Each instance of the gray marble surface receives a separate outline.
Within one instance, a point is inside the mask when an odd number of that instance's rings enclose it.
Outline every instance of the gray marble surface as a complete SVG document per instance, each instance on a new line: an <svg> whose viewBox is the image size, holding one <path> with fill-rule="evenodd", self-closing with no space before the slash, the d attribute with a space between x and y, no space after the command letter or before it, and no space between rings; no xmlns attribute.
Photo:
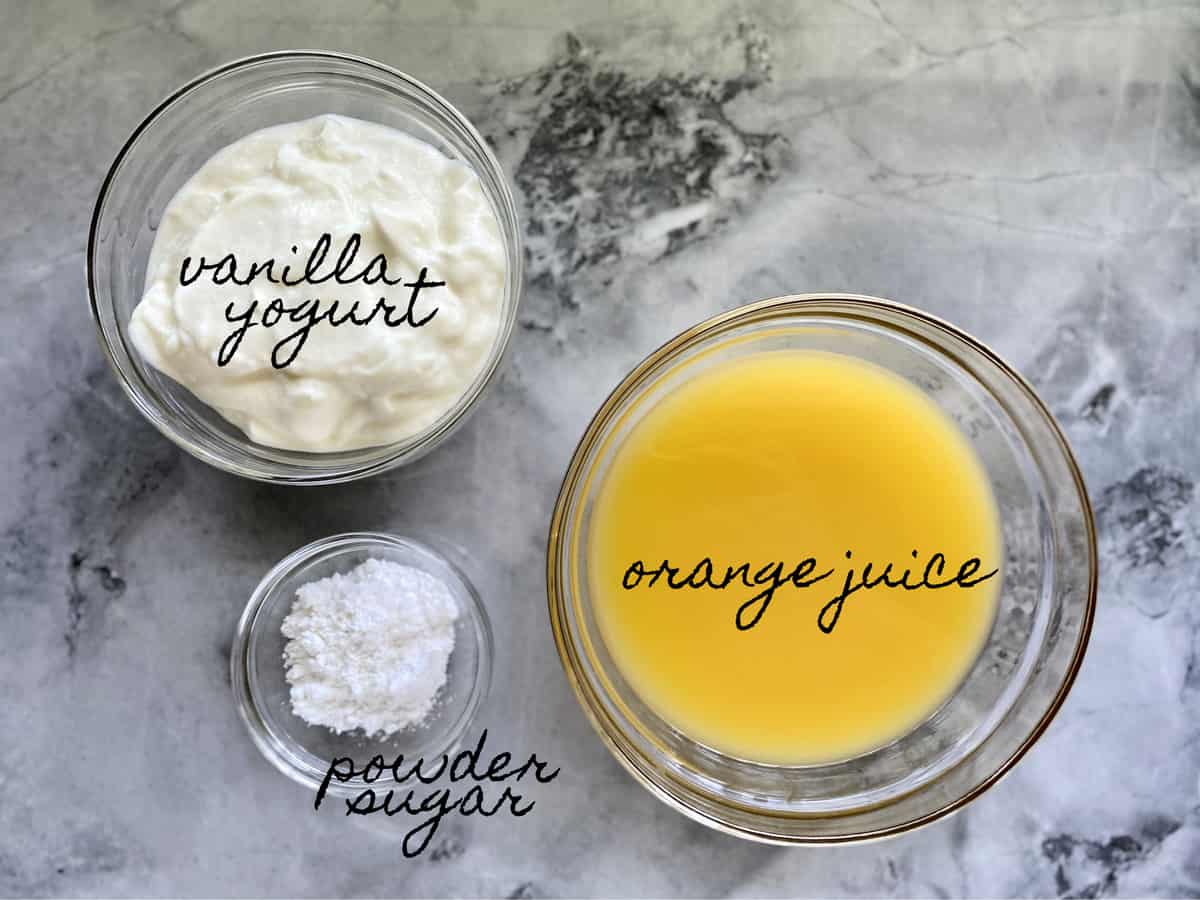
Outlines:
<svg viewBox="0 0 1200 900"><path fill-rule="evenodd" d="M1200 390L1200 4L1125 0L864 0L665 4L648 0L477 3L327 2L147 3L2 0L0 4L0 385L5 413L0 435L0 894L135 895L1200 895L1200 503ZM550 508L573 444L606 391L643 354L695 319L765 295L836 289L889 296L951 319L989 342L1035 381L1075 445L1097 509L1102 557L1100 608L1088 661L1060 717L1014 773L959 815L902 838L856 848L787 850L742 843L689 823L633 783L596 740L563 679L546 623L542 554ZM529 284L507 371L472 422L432 456L393 475L346 487L287 491L236 480L184 456L138 417L103 364L84 301L84 244L95 191L123 139L162 94L213 65L252 52L301 46L347 50L390 62L447 93L493 141L521 194L530 251ZM361 528L436 536L465 548L494 620L500 654L484 719L498 743L561 761L565 771L527 818L501 826L459 819L421 860L402 860L390 835L311 809L309 795L268 768L242 730L226 683L230 632L248 593L273 562L311 538Z"/></svg>

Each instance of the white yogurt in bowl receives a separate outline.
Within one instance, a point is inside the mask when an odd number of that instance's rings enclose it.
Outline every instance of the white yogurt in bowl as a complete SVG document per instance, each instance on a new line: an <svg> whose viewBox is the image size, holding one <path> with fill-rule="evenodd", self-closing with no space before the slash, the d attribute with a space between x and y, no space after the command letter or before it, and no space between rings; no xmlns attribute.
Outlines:
<svg viewBox="0 0 1200 900"><path fill-rule="evenodd" d="M148 363L181 384L258 444L294 451L328 453L395 443L418 434L445 415L468 391L487 362L502 325L506 256L499 226L476 172L422 140L386 126L334 114L253 131L216 153L179 189L165 210L151 249L143 294L128 325L132 344Z"/></svg>

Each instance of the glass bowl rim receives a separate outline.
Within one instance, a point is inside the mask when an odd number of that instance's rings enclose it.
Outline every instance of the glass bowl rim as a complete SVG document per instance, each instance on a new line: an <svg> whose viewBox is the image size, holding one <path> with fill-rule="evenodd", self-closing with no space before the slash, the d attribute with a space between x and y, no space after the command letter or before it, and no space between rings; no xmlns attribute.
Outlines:
<svg viewBox="0 0 1200 900"><path fill-rule="evenodd" d="M676 811L726 834L781 846L846 844L877 840L920 828L957 811L1001 780L1042 736L1065 701L1081 667L1091 635L1097 605L1098 555L1094 514L1080 468L1063 431L1030 382L987 345L943 319L912 306L869 295L838 292L781 295L744 304L716 314L690 326L651 351L620 380L596 410L573 452L555 503L547 538L546 579L550 623L559 659L574 694L593 729L616 760L644 788ZM571 595L559 562L564 546L568 513L583 499L579 494L588 455L611 423L615 412L654 383L646 378L665 362L675 359L710 336L756 320L766 321L811 311L836 302L851 303L867 312L862 317L849 310L822 309L828 318L868 322L888 332L898 332L898 325L868 314L872 312L910 319L966 346L1008 378L1043 420L1070 474L1083 516L1088 557L1087 595L1071 660L1044 712L1012 752L988 774L960 795L921 815L893 825L834 834L785 835L722 819L666 789L664 783L680 782L679 777L655 763L655 758L621 745L610 732L609 723L617 732L624 730L590 694L600 692L574 660L579 651L565 610ZM804 816L811 819L835 818L850 812ZM938 783L939 777L915 790L920 792ZM771 816L768 810L753 810L756 814Z"/></svg>
<svg viewBox="0 0 1200 900"><path fill-rule="evenodd" d="M405 551L413 549L430 556L446 567L462 586L462 592L455 591L455 596L464 595L468 601L461 613L470 619L478 634L478 670L471 685L471 695L460 718L439 742L439 754L451 750L470 728L490 691L494 652L494 637L489 614L473 582L458 565L435 547L419 539L390 533L361 531L340 533L315 540L288 553L263 576L252 592L235 626L229 657L231 687L239 715L254 744L269 763L293 781L316 791L322 781L297 766L273 745L278 739L267 726L251 689L249 676L251 637L260 612L281 582L300 566L320 555L335 551L383 545ZM329 794L348 796L355 793L355 788L334 782L329 785Z"/></svg>
<svg viewBox="0 0 1200 900"><path fill-rule="evenodd" d="M464 422L498 374L507 353L517 321L524 280L523 236L518 209L506 173L489 144L472 124L452 103L421 81L396 68L364 56L322 49L285 49L244 56L210 68L183 84L156 104L127 137L106 171L93 207L84 264L89 306L95 331L105 359L125 393L145 419L174 444L209 465L238 476L268 483L307 485L342 483L370 477L413 461L438 444ZM392 449L376 457L335 467L312 466L302 469L295 464L260 459L255 469L246 468L190 438L160 402L159 393L119 353L106 330L99 303L94 264L101 218L117 173L145 131L165 112L195 91L225 74L266 63L307 60L346 63L392 78L438 108L468 136L491 170L498 195L498 225L503 229L509 216L518 243L507 261L506 286L512 283L514 296L509 313L501 318L499 334L482 371L466 394L470 398L456 414L403 441L380 447ZM237 443L248 446L254 443L245 437Z"/></svg>

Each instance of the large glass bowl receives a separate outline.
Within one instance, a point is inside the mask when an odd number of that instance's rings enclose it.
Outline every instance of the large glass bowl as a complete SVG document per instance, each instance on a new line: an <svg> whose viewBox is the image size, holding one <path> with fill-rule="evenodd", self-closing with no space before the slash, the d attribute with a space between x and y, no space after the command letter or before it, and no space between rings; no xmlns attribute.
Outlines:
<svg viewBox="0 0 1200 900"><path fill-rule="evenodd" d="M369 476L415 459L444 439L465 417L495 376L516 320L522 282L523 252L515 202L499 163L475 128L441 96L403 73L371 60L322 51L289 51L261 55L233 62L199 77L167 98L138 126L115 159L98 195L89 238L87 276L90 303L105 353L122 386L139 410L167 437L203 461L241 476L281 483L333 483ZM179 188L219 149L259 129L333 112L383 124L411 134L470 166L477 174L496 217L504 243L507 268L499 331L479 375L453 407L422 432L397 443L346 452L304 453L259 445L185 388L143 361L129 337L129 320L142 295L147 261L163 211Z"/></svg>
<svg viewBox="0 0 1200 900"><path fill-rule="evenodd" d="M925 824L962 806L994 783L1036 742L1061 704L1080 666L1093 619L1096 583L1096 550L1092 515L1082 478L1064 437L1028 383L977 340L924 313L871 297L807 294L762 301L725 313L691 328L651 354L622 381L593 418L568 468L554 514L548 542L548 589L551 624L566 673L588 717L620 763L659 798L700 822L742 837L784 844L845 842L885 836ZM597 491L622 439L660 399L699 373L726 360L784 348L822 350L856 357L883 367L911 382L957 422L987 473L999 510L1004 548L1003 581L996 614L984 648L955 693L927 721L894 742L853 759L821 765L780 766L735 759L693 740L656 714L623 679L598 627L589 588L587 546Z"/></svg>

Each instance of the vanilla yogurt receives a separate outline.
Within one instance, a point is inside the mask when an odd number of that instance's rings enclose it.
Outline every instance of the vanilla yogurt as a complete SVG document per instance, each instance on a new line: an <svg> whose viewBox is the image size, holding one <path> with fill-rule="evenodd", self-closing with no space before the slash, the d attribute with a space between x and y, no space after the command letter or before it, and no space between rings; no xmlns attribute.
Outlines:
<svg viewBox="0 0 1200 900"><path fill-rule="evenodd" d="M307 452L345 451L394 442L419 434L452 409L478 378L500 336L507 262L498 223L475 172L424 142L389 127L341 116L327 115L256 131L219 151L179 190L165 210L149 259L143 296L132 316L129 334L147 363L179 382L262 445Z"/></svg>

